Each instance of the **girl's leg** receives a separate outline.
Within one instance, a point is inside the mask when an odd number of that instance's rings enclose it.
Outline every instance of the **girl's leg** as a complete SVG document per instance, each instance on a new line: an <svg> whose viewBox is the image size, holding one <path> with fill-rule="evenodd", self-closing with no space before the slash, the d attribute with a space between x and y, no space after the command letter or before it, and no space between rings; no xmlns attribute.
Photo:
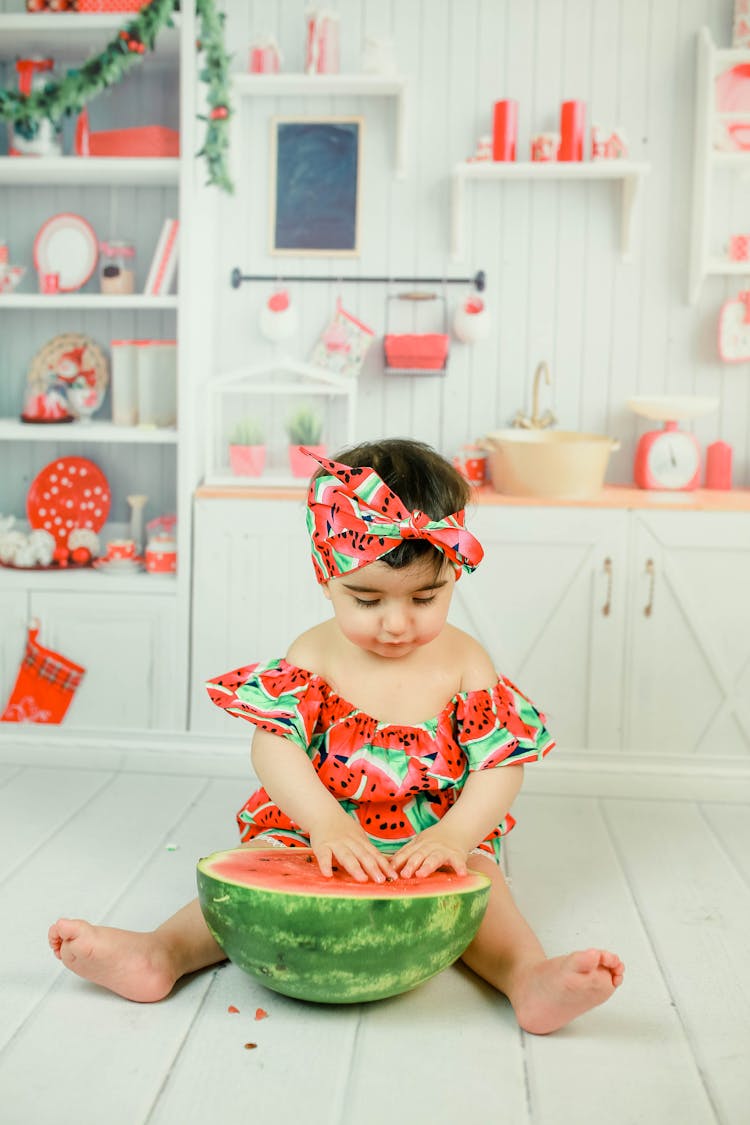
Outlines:
<svg viewBox="0 0 750 1125"><path fill-rule="evenodd" d="M521 1027L530 1033L545 1034L560 1028L584 1012L604 1002L623 981L624 966L616 955L600 949L589 949L554 958L548 958L536 936L515 905L502 872L489 857L471 855L469 866L488 875L493 883L486 913L476 937L464 953L462 958L469 967L509 998Z"/></svg>
<svg viewBox="0 0 750 1125"><path fill-rule="evenodd" d="M143 1002L159 1001L167 995L181 976L224 960L226 956L211 935L206 925L197 898L152 932L138 932L93 925L79 919L59 919L49 930L49 944L56 956L72 971L128 999Z"/></svg>

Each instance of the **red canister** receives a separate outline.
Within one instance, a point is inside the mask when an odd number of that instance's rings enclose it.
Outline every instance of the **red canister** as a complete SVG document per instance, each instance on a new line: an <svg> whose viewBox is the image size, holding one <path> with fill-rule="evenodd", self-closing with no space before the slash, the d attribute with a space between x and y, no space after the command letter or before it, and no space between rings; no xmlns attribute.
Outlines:
<svg viewBox="0 0 750 1125"><path fill-rule="evenodd" d="M717 441L708 446L706 453L706 473L705 488L716 490L731 490L732 460L732 447L722 441Z"/></svg>
<svg viewBox="0 0 750 1125"><path fill-rule="evenodd" d="M494 103L492 157L494 161L514 161L516 156L517 121L518 105L516 101L508 99L498 101Z"/></svg>
<svg viewBox="0 0 750 1125"><path fill-rule="evenodd" d="M558 161L583 161L585 126L585 102L577 100L562 102L561 109L560 126L561 142L558 154Z"/></svg>

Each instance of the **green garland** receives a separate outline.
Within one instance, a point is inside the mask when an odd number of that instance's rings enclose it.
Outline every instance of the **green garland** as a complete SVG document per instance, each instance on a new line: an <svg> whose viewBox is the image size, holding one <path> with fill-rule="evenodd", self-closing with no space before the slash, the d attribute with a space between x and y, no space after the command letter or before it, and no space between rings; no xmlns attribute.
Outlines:
<svg viewBox="0 0 750 1125"><path fill-rule="evenodd" d="M20 136L30 139L36 135L41 121L48 118L56 127L66 118L79 113L93 97L120 81L131 67L141 62L146 52L154 49L156 38L164 26L173 26L172 14L181 6L179 0L151 0L100 53L91 57L78 68L67 70L65 77L27 95L0 87L0 117L11 123ZM216 11L215 0L195 0L200 37L196 47L205 57L199 77L207 86L208 115L199 115L200 120L207 122L204 144L197 155L205 157L208 168L208 182L229 192L234 190L227 170L230 119L228 57L224 45L224 15Z"/></svg>

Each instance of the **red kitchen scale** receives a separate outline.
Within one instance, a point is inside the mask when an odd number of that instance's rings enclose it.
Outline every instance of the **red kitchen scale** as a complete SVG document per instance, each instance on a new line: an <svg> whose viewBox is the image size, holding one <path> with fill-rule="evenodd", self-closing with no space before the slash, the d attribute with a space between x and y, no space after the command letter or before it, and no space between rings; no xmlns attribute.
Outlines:
<svg viewBox="0 0 750 1125"><path fill-rule="evenodd" d="M691 420L714 411L718 406L718 398L703 396L637 396L628 400L627 405L639 416L664 422L663 428L646 432L639 438L634 461L634 482L639 488L668 491L691 490L700 486L702 457L700 444L693 434L678 428L678 422Z"/></svg>

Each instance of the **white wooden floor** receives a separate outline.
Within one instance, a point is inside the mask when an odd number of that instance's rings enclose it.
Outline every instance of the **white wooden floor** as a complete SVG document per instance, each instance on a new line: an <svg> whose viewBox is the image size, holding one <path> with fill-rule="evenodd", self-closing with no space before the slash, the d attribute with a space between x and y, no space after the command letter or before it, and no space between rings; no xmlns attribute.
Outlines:
<svg viewBox="0 0 750 1125"><path fill-rule="evenodd" d="M249 792L248 780L84 767L79 758L69 767L0 764L0 1115L3 1125L141 1125L196 1125L211 1122L335 1125L465 1122L469 1125L623 1125L627 1124L746 1125L750 1118L750 828L747 805L681 800L522 795L516 806L519 823L507 850L514 894L551 953L597 943L616 949L627 963L626 983L612 1001L558 1034L542 1039L520 1033L507 1003L461 967L454 967L409 995L355 1008L305 1005L271 993L230 965L194 976L158 1005L137 1005L114 997L64 971L47 948L47 925L61 913L147 930L193 895L195 858L234 843L233 813ZM255 1022L256 1007L266 1008L270 1018Z"/></svg>

